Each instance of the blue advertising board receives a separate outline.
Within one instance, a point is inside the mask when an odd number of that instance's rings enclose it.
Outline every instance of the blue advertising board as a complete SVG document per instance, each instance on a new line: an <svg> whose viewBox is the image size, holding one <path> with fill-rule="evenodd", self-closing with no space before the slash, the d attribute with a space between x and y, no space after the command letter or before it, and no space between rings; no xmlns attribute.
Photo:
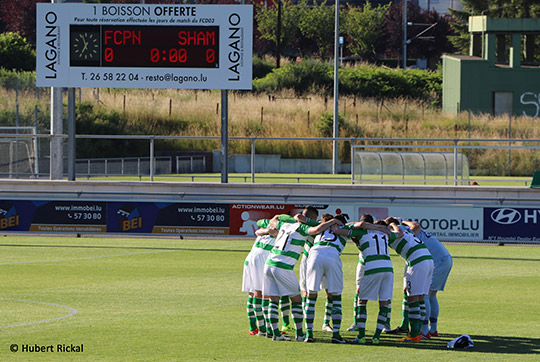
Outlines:
<svg viewBox="0 0 540 362"><path fill-rule="evenodd" d="M490 208L486 207L484 210L484 239L488 241L503 241L526 242L536 242L540 241L540 208L519 208L508 207Z"/></svg>

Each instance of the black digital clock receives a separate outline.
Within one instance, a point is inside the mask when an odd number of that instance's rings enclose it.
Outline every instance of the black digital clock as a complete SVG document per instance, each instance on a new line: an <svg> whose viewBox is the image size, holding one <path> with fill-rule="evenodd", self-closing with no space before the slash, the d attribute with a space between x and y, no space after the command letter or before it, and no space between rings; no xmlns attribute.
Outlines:
<svg viewBox="0 0 540 362"><path fill-rule="evenodd" d="M219 26L135 26L113 25L70 25L70 66L99 67L136 67L141 68L154 67L177 68L219 68Z"/></svg>

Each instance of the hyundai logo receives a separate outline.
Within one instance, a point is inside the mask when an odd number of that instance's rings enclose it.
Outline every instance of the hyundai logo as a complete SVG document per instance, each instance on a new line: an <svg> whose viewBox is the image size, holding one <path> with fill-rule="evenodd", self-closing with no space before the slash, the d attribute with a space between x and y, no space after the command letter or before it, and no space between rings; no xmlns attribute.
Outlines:
<svg viewBox="0 0 540 362"><path fill-rule="evenodd" d="M495 222L499 224L506 225L514 224L521 220L521 214L517 210L509 208L502 208L494 210L491 214L491 219Z"/></svg>

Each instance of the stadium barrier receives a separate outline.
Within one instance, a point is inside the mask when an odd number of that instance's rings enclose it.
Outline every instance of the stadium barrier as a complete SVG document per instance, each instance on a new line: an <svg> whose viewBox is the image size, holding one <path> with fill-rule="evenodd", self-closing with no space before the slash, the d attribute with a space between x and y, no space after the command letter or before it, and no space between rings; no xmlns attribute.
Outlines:
<svg viewBox="0 0 540 362"><path fill-rule="evenodd" d="M378 218L397 216L418 221L425 230L435 235L442 241L516 243L540 243L540 237L537 231L540 224L540 193L535 189L522 187L374 185L264 184L231 184L207 183L83 181L17 180L0 180L0 231L5 234L18 233L60 234L64 233L91 234L135 234L159 236L180 236L184 235L207 236L253 236L257 220L284 213L293 214L309 204L318 208L320 213L347 214L351 221L358 220L363 213L369 213Z"/></svg>

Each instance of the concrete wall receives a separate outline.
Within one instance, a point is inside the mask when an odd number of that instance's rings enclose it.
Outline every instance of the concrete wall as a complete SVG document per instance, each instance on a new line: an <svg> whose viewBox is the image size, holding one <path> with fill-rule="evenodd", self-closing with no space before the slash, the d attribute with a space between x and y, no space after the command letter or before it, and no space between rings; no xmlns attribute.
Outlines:
<svg viewBox="0 0 540 362"><path fill-rule="evenodd" d="M540 206L540 190L523 187L443 186L397 185L378 185L360 184L350 185L308 184L291 184L237 183L183 182L85 181L21 180L7 180L0 180L0 200L14 199L47 200L100 200L185 202L202 201L256 202L323 203L390 203L394 205L418 205L441 204L484 206L494 206L513 205Z"/></svg>
<svg viewBox="0 0 540 362"><path fill-rule="evenodd" d="M255 173L302 173L311 174L332 173L332 160L308 159L282 159L280 155L255 155ZM229 155L228 160L228 171L231 173L251 173L251 155ZM221 172L221 164L220 151L214 151L213 156L213 172L217 173ZM338 167L338 173L350 174L351 168L350 163L340 163Z"/></svg>

